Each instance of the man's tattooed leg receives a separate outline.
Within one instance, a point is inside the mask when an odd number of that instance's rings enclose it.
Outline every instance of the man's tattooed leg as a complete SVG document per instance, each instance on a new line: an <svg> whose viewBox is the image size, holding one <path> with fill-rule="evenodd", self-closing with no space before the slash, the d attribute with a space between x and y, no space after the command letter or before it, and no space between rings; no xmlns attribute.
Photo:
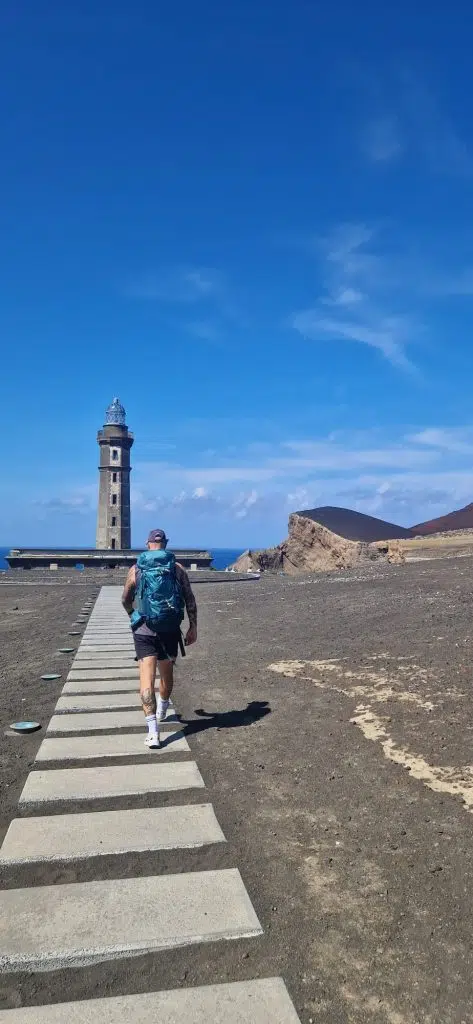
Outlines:
<svg viewBox="0 0 473 1024"><path fill-rule="evenodd" d="M155 692L155 683L157 659L153 655L139 660L140 688L140 694L144 715L147 717L155 715L157 706Z"/></svg>
<svg viewBox="0 0 473 1024"><path fill-rule="evenodd" d="M157 704L155 692L149 686L141 690L141 698L143 710L145 716L156 715Z"/></svg>

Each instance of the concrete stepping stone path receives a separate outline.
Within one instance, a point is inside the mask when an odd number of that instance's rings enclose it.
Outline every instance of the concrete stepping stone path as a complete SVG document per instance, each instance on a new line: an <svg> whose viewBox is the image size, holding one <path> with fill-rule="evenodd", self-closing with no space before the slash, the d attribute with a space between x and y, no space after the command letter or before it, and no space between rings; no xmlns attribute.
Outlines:
<svg viewBox="0 0 473 1024"><path fill-rule="evenodd" d="M191 752L173 708L161 729L162 747L150 751L144 746L145 730L139 698L139 675L128 618L120 606L121 587L102 587L89 617L69 674L36 757L37 768L30 772L20 797L20 807L44 812L12 821L0 851L0 864L14 866L130 855L151 851L189 849L226 843L211 804L199 803L96 811L96 800L142 799L143 795L200 792L206 787L195 761L184 758ZM30 886L0 891L0 971L44 971L95 964L129 956L220 940L257 939L263 932L238 870L233 866L224 869L161 874L153 877L127 877L42 886L34 884L34 867ZM297 1024L298 1018L282 978L264 978L258 980L95 999L82 998L75 1002L0 1011L0 1024L129 1024L138 1020L144 1024L180 1024L184 1020L199 1024ZM54 767L55 763L96 759L98 767ZM142 913L151 892L160 914ZM54 814L55 803L69 804L71 813ZM113 766L101 763L112 757L124 762ZM87 804L84 812L74 812L77 801Z"/></svg>

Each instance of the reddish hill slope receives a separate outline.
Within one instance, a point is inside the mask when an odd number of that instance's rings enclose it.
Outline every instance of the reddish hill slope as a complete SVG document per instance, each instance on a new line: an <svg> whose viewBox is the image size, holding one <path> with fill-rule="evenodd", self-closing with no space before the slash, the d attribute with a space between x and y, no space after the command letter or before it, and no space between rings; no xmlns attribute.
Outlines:
<svg viewBox="0 0 473 1024"><path fill-rule="evenodd" d="M441 517L421 523L413 527L411 532L415 535L427 535L441 532L468 529L473 529L473 502L464 507Z"/></svg>
<svg viewBox="0 0 473 1024"><path fill-rule="evenodd" d="M398 526L392 523L345 508L327 506L310 510L298 512L297 515L313 520L347 540L371 543L379 540L400 539L412 538L416 531Z"/></svg>

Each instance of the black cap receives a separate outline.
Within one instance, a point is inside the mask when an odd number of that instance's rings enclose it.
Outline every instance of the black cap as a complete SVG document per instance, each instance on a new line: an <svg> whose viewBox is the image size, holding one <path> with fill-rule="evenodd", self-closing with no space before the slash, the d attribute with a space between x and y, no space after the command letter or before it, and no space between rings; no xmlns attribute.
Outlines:
<svg viewBox="0 0 473 1024"><path fill-rule="evenodd" d="M150 531L147 542L150 543L162 543L168 541L164 530L160 529L155 529Z"/></svg>

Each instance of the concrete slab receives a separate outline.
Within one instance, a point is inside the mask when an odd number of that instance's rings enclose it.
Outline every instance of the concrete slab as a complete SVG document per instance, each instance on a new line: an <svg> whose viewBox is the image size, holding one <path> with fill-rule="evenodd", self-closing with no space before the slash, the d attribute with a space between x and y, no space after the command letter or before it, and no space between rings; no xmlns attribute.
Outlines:
<svg viewBox="0 0 473 1024"><path fill-rule="evenodd" d="M129 693L103 693L73 696L68 694L60 697L55 708L55 712L92 711L96 710L100 711L124 708L135 708L140 706L138 691L134 692L130 691Z"/></svg>
<svg viewBox="0 0 473 1024"><path fill-rule="evenodd" d="M97 659L105 656L95 652L93 653L84 651L79 647L76 653L76 659L83 660ZM124 652L120 650L116 651L112 651L107 652L106 658L111 657L116 659L133 657L134 652L130 651L126 651Z"/></svg>
<svg viewBox="0 0 473 1024"><path fill-rule="evenodd" d="M81 646L100 645L103 643L113 643L117 642L122 643L123 641L130 642L130 636L111 636L108 634L101 637L94 636L88 637L83 637L80 642L80 646L78 648L79 651Z"/></svg>
<svg viewBox="0 0 473 1024"><path fill-rule="evenodd" d="M117 642L130 641L130 630L126 633L112 633L108 632L101 634L94 633L88 634L83 634L81 642L83 644L107 642L113 643Z"/></svg>
<svg viewBox="0 0 473 1024"><path fill-rule="evenodd" d="M133 640L126 638L112 640L108 637L104 639L86 639L82 641L80 647L77 649L82 651L91 648L96 649L100 649L104 648L108 650L116 650L120 653L125 648L132 650L134 646Z"/></svg>
<svg viewBox="0 0 473 1024"><path fill-rule="evenodd" d="M86 660L77 662L77 658L74 663L74 664L82 669L82 666L87 669L105 668L129 668L134 669L137 667L137 663L131 656L126 660L122 658L118 659L99 656L96 661Z"/></svg>
<svg viewBox="0 0 473 1024"><path fill-rule="evenodd" d="M113 628L124 629L130 629L130 624L128 616L122 618L116 619L112 616L99 619L94 615L90 615L87 628L93 628L97 627L103 629L109 629Z"/></svg>
<svg viewBox="0 0 473 1024"><path fill-rule="evenodd" d="M121 642L125 640L129 641L134 639L130 629L129 628L125 631L117 632L103 631L102 633L94 632L83 632L80 643L83 644L90 642L109 642L116 641Z"/></svg>
<svg viewBox="0 0 473 1024"><path fill-rule="evenodd" d="M65 1024L124 1024L158 1024L181 1024L185 1021L194 1024L301 1024L282 978L264 979L177 990L156 992L9 1010L0 1013L1 1024Z"/></svg>
<svg viewBox="0 0 473 1024"><path fill-rule="evenodd" d="M130 627L130 621L128 615L118 616L111 613L99 616L95 611L90 616L88 622L89 628L95 627L97 626L101 628L113 627L122 628Z"/></svg>
<svg viewBox="0 0 473 1024"><path fill-rule="evenodd" d="M84 628L84 633L88 634L113 635L130 635L131 629L129 621L128 619L125 623L116 623L110 622L103 624L97 624L91 618Z"/></svg>
<svg viewBox="0 0 473 1024"><path fill-rule="evenodd" d="M121 638L125 637L129 638L130 634L130 628L128 625L126 628L120 629L116 628L112 629L93 629L88 627L84 630L83 635L84 637L89 636L97 636L101 638L105 637L116 638L114 637Z"/></svg>
<svg viewBox="0 0 473 1024"><path fill-rule="evenodd" d="M81 649L81 647L101 647L101 643L93 643L81 641L81 645L77 648L76 657L91 657L90 653ZM121 650L115 651L117 657L123 657L123 651ZM125 651L125 657L128 657L128 652ZM113 655L114 651L113 650L109 652Z"/></svg>
<svg viewBox="0 0 473 1024"><path fill-rule="evenodd" d="M32 771L28 777L20 798L20 804L29 803L41 803L63 800L67 801L105 798L141 794L172 791L204 787L204 783L196 764L192 761L156 763L134 765L131 771L129 765L114 767L53 769L45 771Z"/></svg>
<svg viewBox="0 0 473 1024"><path fill-rule="evenodd" d="M124 633L130 633L131 628L129 619L128 618L123 622L118 622L108 621L105 623L98 623L91 617L85 628L84 632L95 633L93 632Z"/></svg>
<svg viewBox="0 0 473 1024"><path fill-rule="evenodd" d="M80 651L84 652L98 654L96 653L106 654L114 652L135 655L134 645L127 644L119 645L93 645L89 644L82 647Z"/></svg>
<svg viewBox="0 0 473 1024"><path fill-rule="evenodd" d="M120 657L130 660L134 660L135 652L134 647L116 647L88 646L77 653L73 663L77 664L82 660L90 659L90 657L96 658L101 657L108 660L111 655L113 666Z"/></svg>
<svg viewBox="0 0 473 1024"><path fill-rule="evenodd" d="M191 848L226 841L210 804L194 804L196 805L162 808L136 809L15 819L10 825L0 851L0 864L16 864L76 860L90 857L156 850Z"/></svg>
<svg viewBox="0 0 473 1024"><path fill-rule="evenodd" d="M132 667L121 668L115 667L103 669L94 668L92 669L83 669L73 666L69 672L67 677L67 681L75 680L80 681L95 679L109 680L124 679L132 677L138 679L139 675L139 670L136 662Z"/></svg>
<svg viewBox="0 0 473 1024"><path fill-rule="evenodd" d="M133 733L129 734L62 737L44 739L35 758L37 762L87 759L111 757L124 757L144 755L155 756L161 753L184 753L189 752L189 746L183 734L177 731L170 732L162 737L162 744L160 748L153 750L149 750L144 746L145 730L142 734Z"/></svg>
<svg viewBox="0 0 473 1024"><path fill-rule="evenodd" d="M9 971L21 969L44 971L65 967L89 965L126 956L221 939L234 939L262 935L262 929L237 869L226 869L172 875L108 880L11 890L0 892L0 970ZM152 914L144 910L149 906L150 892L160 913Z"/></svg>
<svg viewBox="0 0 473 1024"><path fill-rule="evenodd" d="M81 643L80 648L81 651L88 650L100 650L104 649L109 650L116 650L121 651L125 649L133 650L134 646L133 641L129 639L122 639L124 640L113 641L109 640L105 641L99 640L95 642L91 640Z"/></svg>
<svg viewBox="0 0 473 1024"><path fill-rule="evenodd" d="M47 728L47 733L54 733L85 732L101 730L112 731L124 728L139 728L144 729L144 717L141 709L128 711L82 713L53 715ZM166 720L161 725L161 729L177 728L180 724L176 714L168 714Z"/></svg>
<svg viewBox="0 0 473 1024"><path fill-rule="evenodd" d="M139 690L139 679L137 675L131 676L131 670L128 678L122 679L110 678L112 679L98 679L93 676L90 680L73 680L65 684L63 690L63 694L78 694L104 692L124 692L129 691L137 693Z"/></svg>

